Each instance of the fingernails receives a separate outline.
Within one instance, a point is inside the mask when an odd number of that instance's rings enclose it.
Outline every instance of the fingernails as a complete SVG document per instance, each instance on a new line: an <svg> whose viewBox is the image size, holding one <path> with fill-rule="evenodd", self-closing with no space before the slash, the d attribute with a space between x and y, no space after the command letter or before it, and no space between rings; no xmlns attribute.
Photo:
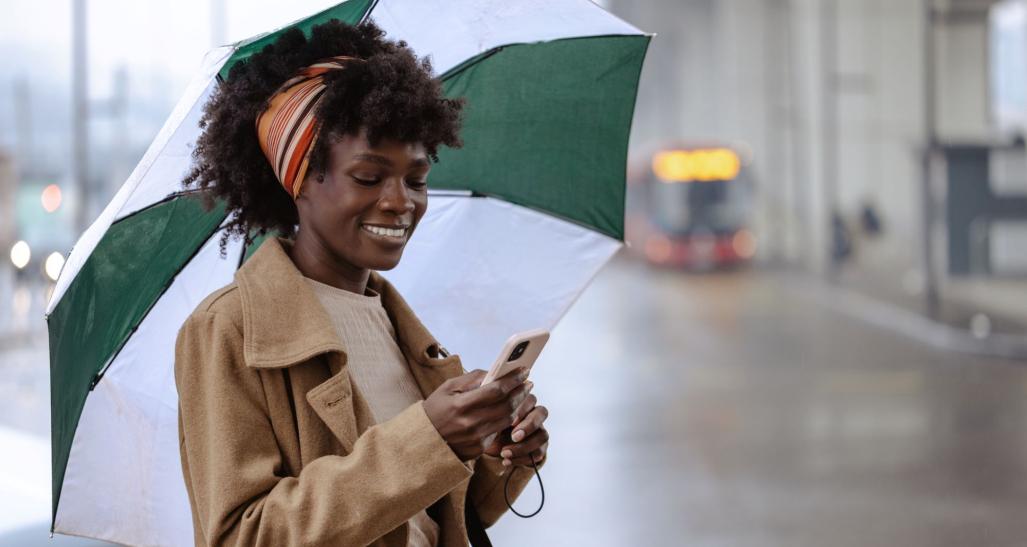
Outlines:
<svg viewBox="0 0 1027 547"><path fill-rule="evenodd" d="M503 462L502 462L505 467L508 467L512 465L512 464L511 460L507 459L504 459Z"/></svg>
<svg viewBox="0 0 1027 547"><path fill-rule="evenodd" d="M525 382L526 390L529 391L532 389L533 385L534 385L532 381L528 380L526 381Z"/></svg>
<svg viewBox="0 0 1027 547"><path fill-rule="evenodd" d="M513 441L518 442L519 442L523 439L525 435L524 430L518 430L513 433L511 437Z"/></svg>
<svg viewBox="0 0 1027 547"><path fill-rule="evenodd" d="M506 449L501 451L501 456L504 458L508 459L512 457L512 452L510 449Z"/></svg>

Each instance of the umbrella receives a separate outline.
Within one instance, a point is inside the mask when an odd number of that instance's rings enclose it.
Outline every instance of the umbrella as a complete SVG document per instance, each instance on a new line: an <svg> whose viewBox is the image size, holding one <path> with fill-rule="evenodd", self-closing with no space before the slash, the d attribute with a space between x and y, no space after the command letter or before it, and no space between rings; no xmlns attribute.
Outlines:
<svg viewBox="0 0 1027 547"><path fill-rule="evenodd" d="M462 150L441 150L431 176L429 208L397 269L383 274L398 287L434 335L470 368L485 368L511 333L538 327L552 328L603 265L622 246L627 145L640 70L650 37L587 0L349 0L278 30L210 51L192 82L134 171L98 218L76 242L47 307L51 369L53 498L52 531L135 545L190 545L193 537L190 510L181 475L177 428L177 397L173 373L173 346L180 324L205 296L231 281L234 272L262 241L230 240L227 257L220 254L217 242L227 217L223 207L205 211L198 191L182 188L203 105L233 64L250 56L291 26L305 31L333 17L352 24L370 16L393 39L403 39L421 56L430 55L448 96L467 96Z"/></svg>

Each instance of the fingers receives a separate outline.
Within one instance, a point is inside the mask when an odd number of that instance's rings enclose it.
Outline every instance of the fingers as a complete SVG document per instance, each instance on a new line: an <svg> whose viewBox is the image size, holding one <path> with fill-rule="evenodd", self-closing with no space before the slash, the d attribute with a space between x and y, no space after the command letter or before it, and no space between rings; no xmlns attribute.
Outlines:
<svg viewBox="0 0 1027 547"><path fill-rule="evenodd" d="M519 442L523 439L529 436L535 431L541 428L543 423L548 417L549 413L547 407L541 406L534 406L524 419L518 422L511 434L511 439L515 442Z"/></svg>
<svg viewBox="0 0 1027 547"><path fill-rule="evenodd" d="M510 461L510 463L507 467L514 465L519 466L525 466L538 465L545 459L548 443L545 443L543 446L526 456L517 457L512 460L503 460L506 461Z"/></svg>
<svg viewBox="0 0 1027 547"><path fill-rule="evenodd" d="M508 460L513 465L532 465L532 455L536 464L544 457L548 446L549 436L548 431L544 428L539 428L529 435L522 441L503 447L500 452L500 456L504 459L504 466Z"/></svg>
<svg viewBox="0 0 1027 547"><path fill-rule="evenodd" d="M508 467L516 465L517 466L532 466L533 464L538 465L544 460L548 447L548 443L545 443L543 446L536 450L525 456L516 457L512 460L504 459L504 466Z"/></svg>
<svg viewBox="0 0 1027 547"><path fill-rule="evenodd" d="M512 425L516 426L537 404L537 398L535 395L530 393L534 383L529 380L524 383L525 391L529 393L522 401L515 412L515 416Z"/></svg>
<svg viewBox="0 0 1027 547"><path fill-rule="evenodd" d="M525 401L531 396L529 392L531 387L526 383L519 386L505 399L488 407L481 407L476 410L483 424L478 430L480 432L484 431L486 436L506 429L510 429L516 419L520 416L519 409L525 407Z"/></svg>
<svg viewBox="0 0 1027 547"><path fill-rule="evenodd" d="M496 380L485 385L480 384L487 374L481 370L474 370L446 381L426 401L425 405L437 410L428 414L430 418L441 415L440 421L433 418L433 423L450 445L461 455L475 457L486 448L483 443L496 434L500 434L488 449L495 454L505 444L512 442L509 436L514 420L529 414L536 404L534 397L529 398L532 384L524 382L529 371L522 367L513 370Z"/></svg>
<svg viewBox="0 0 1027 547"><path fill-rule="evenodd" d="M454 393L459 393L473 390L479 387L487 372L480 369L475 369L459 376L447 380L444 384L449 392Z"/></svg>
<svg viewBox="0 0 1027 547"><path fill-rule="evenodd" d="M521 406L528 395L529 386L521 383L507 398L489 406L476 407L466 407L466 403L458 404L459 414L454 420L454 427L449 437L454 441L465 443L473 442L510 428L517 414L517 408ZM471 394L465 393L456 396Z"/></svg>
<svg viewBox="0 0 1027 547"><path fill-rule="evenodd" d="M510 427L510 416L505 416L495 420L481 424L475 431L475 437L484 440L495 434L496 436L494 442L499 441L503 445L502 432Z"/></svg>
<svg viewBox="0 0 1027 547"><path fill-rule="evenodd" d="M536 463L543 458L548 445L549 436L548 432L543 426L544 421L549 417L548 409L544 406L535 406L521 422L512 429L511 438L512 443L502 447L499 455L504 458L504 465L508 465L507 461L517 465L528 465L532 463L531 456L535 456Z"/></svg>
<svg viewBox="0 0 1027 547"><path fill-rule="evenodd" d="M515 370L485 385L467 392L461 395L464 399L461 403L470 408L490 406L507 399L512 392L523 384L527 377L528 371L522 367Z"/></svg>

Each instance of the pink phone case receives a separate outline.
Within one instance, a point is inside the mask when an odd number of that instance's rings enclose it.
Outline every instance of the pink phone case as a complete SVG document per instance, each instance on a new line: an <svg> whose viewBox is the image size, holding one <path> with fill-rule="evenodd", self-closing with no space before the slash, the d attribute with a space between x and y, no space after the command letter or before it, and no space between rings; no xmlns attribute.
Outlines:
<svg viewBox="0 0 1027 547"><path fill-rule="evenodd" d="M544 347L550 335L546 329L535 329L516 334L509 338L481 384L484 385L503 376L513 369L524 367L531 368ZM511 360L511 356L522 342L527 342L527 346Z"/></svg>
<svg viewBox="0 0 1027 547"><path fill-rule="evenodd" d="M481 384L484 385L507 374L511 370L522 367L526 367L530 370L548 340L550 335L546 329L535 329L516 334L509 338ZM493 434L485 439L485 446L491 445L497 434ZM523 342L528 344L516 355L512 355Z"/></svg>

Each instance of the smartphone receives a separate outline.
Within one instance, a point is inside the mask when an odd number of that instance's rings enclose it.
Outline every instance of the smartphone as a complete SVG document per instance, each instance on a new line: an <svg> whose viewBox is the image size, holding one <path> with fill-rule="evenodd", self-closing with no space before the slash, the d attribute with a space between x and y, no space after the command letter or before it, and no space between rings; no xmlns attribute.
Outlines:
<svg viewBox="0 0 1027 547"><path fill-rule="evenodd" d="M496 360L483 380L481 385L487 384L518 368L531 368L548 340L551 333L544 329L535 329L513 335L508 339Z"/></svg>
<svg viewBox="0 0 1027 547"><path fill-rule="evenodd" d="M535 329L516 334L510 337L504 345L493 365L480 385L485 385L501 377L515 369L523 367L530 370L548 340L550 335L546 329ZM490 445L499 433L488 436L484 441L485 446Z"/></svg>

